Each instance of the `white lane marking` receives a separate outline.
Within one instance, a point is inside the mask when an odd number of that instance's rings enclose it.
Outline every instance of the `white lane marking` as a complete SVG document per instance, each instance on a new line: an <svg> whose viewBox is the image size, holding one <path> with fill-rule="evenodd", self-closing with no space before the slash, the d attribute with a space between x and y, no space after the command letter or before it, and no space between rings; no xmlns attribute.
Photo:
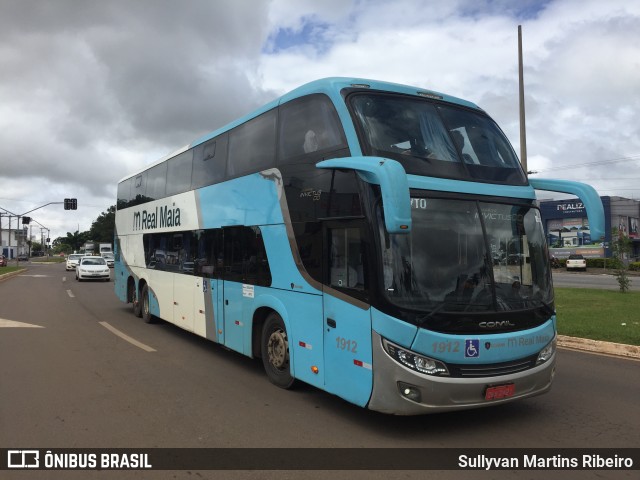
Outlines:
<svg viewBox="0 0 640 480"><path fill-rule="evenodd" d="M140 342L120 331L106 322L98 322L103 326L116 335L128 342L148 352L155 352L156 350L149 346Z"/></svg>
<svg viewBox="0 0 640 480"><path fill-rule="evenodd" d="M67 293L70 298L74 298L75 296L71 290L66 290Z"/></svg>
<svg viewBox="0 0 640 480"><path fill-rule="evenodd" d="M48 275L36 274L22 274L18 276L25 277L41 278L45 278L49 277Z"/></svg>
<svg viewBox="0 0 640 480"><path fill-rule="evenodd" d="M45 328L45 327L37 325L20 322L4 319L0 318L0 328Z"/></svg>
<svg viewBox="0 0 640 480"><path fill-rule="evenodd" d="M66 282L66 277L62 277L62 281L65 282Z"/></svg>

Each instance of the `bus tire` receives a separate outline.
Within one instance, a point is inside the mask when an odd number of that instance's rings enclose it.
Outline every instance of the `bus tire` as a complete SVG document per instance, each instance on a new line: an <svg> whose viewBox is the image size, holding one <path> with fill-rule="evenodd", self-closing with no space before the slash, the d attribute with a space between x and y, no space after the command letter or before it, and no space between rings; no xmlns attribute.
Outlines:
<svg viewBox="0 0 640 480"><path fill-rule="evenodd" d="M136 317L142 317L142 311L141 306L140 297L136 291L135 285L134 281L129 284L129 292L128 297L131 299L133 312Z"/></svg>
<svg viewBox="0 0 640 480"><path fill-rule="evenodd" d="M261 342L262 360L268 379L276 386L286 389L291 388L295 380L290 371L290 366L289 343L286 328L282 319L279 314L273 312L268 315L263 326Z"/></svg>
<svg viewBox="0 0 640 480"><path fill-rule="evenodd" d="M149 309L149 295L148 286L144 285L142 290L141 297L140 301L141 315L145 323L155 323L155 320Z"/></svg>

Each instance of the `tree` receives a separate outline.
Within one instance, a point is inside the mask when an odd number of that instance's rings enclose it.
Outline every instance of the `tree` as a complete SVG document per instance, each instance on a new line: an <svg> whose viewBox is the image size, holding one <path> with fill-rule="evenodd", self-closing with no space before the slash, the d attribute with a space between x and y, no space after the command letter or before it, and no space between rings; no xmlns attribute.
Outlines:
<svg viewBox="0 0 640 480"><path fill-rule="evenodd" d="M67 232L67 237L60 237L56 238L53 242L54 251L59 252L71 253L79 251L82 246L86 242L89 237L89 232L81 232L77 231L73 233Z"/></svg>
<svg viewBox="0 0 640 480"><path fill-rule="evenodd" d="M623 232L613 227L612 232L612 240L611 244L613 257L616 265L616 269L614 274L619 284L620 290L623 294L629 290L631 282L627 272L627 265L625 261L631 250L631 241Z"/></svg>
<svg viewBox="0 0 640 480"><path fill-rule="evenodd" d="M88 233L88 238L96 242L112 243L114 238L115 226L115 216L116 208L114 204L108 208L106 212L102 212L98 218L93 222L90 230Z"/></svg>

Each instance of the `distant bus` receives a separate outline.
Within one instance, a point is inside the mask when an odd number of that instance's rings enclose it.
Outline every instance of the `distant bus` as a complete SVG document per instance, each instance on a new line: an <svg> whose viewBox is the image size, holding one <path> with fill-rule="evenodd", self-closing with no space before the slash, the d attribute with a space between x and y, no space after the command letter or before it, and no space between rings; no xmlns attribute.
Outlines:
<svg viewBox="0 0 640 480"><path fill-rule="evenodd" d="M270 382L287 389L298 379L362 407L395 414L418 414L495 405L548 392L554 379L556 352L556 320L549 256L536 201L535 188L578 194L586 205L593 236L605 225L601 202L592 187L573 182L528 179L506 137L492 119L475 104L425 89L361 79L331 78L309 83L232 123L201 138L143 170L124 178L117 187L115 287L117 296L147 322L162 319L250 357L261 358Z"/></svg>

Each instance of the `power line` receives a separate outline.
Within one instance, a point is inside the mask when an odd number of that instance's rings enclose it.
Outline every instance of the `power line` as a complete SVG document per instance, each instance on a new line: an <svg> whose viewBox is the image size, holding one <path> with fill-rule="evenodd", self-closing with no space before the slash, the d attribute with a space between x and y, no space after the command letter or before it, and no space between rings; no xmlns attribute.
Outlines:
<svg viewBox="0 0 640 480"><path fill-rule="evenodd" d="M564 170L579 167L602 165L632 161L636 161L640 160L640 154L635 154L627 156L609 160L598 161L567 165L537 170L537 172L543 172L555 170Z"/></svg>

